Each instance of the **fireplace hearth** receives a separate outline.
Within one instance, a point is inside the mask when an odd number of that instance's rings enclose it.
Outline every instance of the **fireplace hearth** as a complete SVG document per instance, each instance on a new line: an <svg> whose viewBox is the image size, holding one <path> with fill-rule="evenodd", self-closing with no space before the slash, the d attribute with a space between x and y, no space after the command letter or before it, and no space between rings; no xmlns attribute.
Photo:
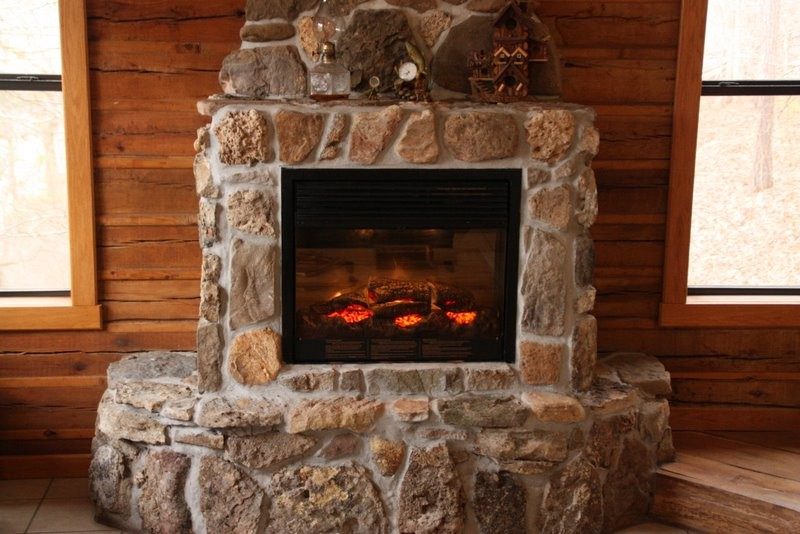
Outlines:
<svg viewBox="0 0 800 534"><path fill-rule="evenodd" d="M282 206L283 354L287 363L485 361L513 361L515 355L519 210L522 171L518 169L439 169L435 170L283 168L282 173Z"/></svg>

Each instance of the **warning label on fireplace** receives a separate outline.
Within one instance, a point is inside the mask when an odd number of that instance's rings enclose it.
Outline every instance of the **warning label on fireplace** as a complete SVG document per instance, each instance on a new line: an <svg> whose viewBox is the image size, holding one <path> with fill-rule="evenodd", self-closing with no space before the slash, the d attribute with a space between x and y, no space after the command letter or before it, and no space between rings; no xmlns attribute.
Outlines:
<svg viewBox="0 0 800 534"><path fill-rule="evenodd" d="M367 344L366 340L326 340L325 347L325 352L326 357L335 358L363 358L367 356Z"/></svg>
<svg viewBox="0 0 800 534"><path fill-rule="evenodd" d="M370 352L372 357L379 358L406 358L418 356L418 341L414 340L373 339L371 342L371 348Z"/></svg>
<svg viewBox="0 0 800 534"><path fill-rule="evenodd" d="M422 339L422 356L429 358L450 358L454 359L467 358L473 355L473 342L465 340L450 340Z"/></svg>

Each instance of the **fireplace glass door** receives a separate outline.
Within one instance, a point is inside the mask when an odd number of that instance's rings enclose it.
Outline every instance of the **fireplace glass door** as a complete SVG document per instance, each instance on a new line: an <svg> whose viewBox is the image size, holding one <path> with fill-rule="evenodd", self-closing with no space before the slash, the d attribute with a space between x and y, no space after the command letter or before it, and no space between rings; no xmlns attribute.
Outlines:
<svg viewBox="0 0 800 534"><path fill-rule="evenodd" d="M501 361L509 358L508 345L513 342L518 230L519 171L463 171L335 170L283 169L284 348L288 362Z"/></svg>

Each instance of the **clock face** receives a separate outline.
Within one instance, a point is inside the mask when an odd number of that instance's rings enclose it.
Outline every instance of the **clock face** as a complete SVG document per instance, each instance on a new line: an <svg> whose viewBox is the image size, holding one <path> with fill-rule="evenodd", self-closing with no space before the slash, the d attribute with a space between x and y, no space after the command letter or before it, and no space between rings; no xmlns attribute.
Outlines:
<svg viewBox="0 0 800 534"><path fill-rule="evenodd" d="M418 69L415 63L411 62L406 62L401 64L398 70L399 77L405 81L411 81L416 78L418 73Z"/></svg>

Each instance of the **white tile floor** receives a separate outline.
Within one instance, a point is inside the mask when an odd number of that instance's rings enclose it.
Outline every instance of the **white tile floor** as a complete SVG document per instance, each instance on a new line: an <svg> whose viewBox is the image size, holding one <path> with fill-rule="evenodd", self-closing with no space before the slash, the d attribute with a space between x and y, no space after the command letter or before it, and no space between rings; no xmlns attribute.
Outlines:
<svg viewBox="0 0 800 534"><path fill-rule="evenodd" d="M83 478L75 479L0 480L0 534L45 533L53 534L99 532L120 532L108 527L93 521L93 508L88 496L88 480Z"/></svg>
<svg viewBox="0 0 800 534"><path fill-rule="evenodd" d="M109 527L96 523L93 519L93 508L88 496L88 482L86 478L75 479L0 480L0 534L46 533L53 534L102 532L124 534ZM687 530L654 523L646 523L622 530L617 534L690 534Z"/></svg>

